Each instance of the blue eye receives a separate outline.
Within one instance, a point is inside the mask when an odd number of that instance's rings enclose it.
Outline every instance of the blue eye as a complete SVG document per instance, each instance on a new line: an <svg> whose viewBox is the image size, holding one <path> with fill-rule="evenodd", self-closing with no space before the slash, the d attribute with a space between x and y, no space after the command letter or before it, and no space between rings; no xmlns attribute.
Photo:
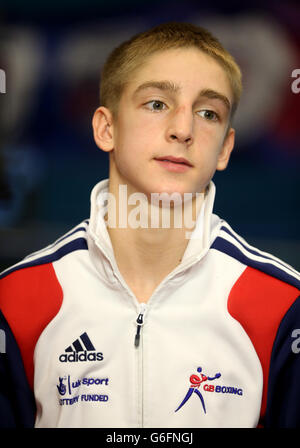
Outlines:
<svg viewBox="0 0 300 448"><path fill-rule="evenodd" d="M200 116L201 116L209 121L217 121L219 118L218 114L213 111L209 110L202 110L198 112Z"/></svg>

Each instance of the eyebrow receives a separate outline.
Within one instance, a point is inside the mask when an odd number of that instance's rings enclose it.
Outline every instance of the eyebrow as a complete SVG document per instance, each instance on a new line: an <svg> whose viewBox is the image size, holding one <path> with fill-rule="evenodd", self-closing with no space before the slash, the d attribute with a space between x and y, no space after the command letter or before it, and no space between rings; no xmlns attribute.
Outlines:
<svg viewBox="0 0 300 448"><path fill-rule="evenodd" d="M169 81L147 81L137 87L133 94L135 96L140 92L146 89L150 88L154 88L172 93L176 93L180 91L181 87L173 82ZM197 99L203 98L216 99L220 100L225 106L229 111L231 108L231 104L228 98L223 94L212 89L205 88L200 91L197 97Z"/></svg>

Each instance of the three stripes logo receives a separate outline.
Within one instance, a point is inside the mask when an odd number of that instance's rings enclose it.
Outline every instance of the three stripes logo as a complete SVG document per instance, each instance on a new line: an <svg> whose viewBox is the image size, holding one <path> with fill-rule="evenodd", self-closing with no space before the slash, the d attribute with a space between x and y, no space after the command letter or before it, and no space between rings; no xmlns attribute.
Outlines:
<svg viewBox="0 0 300 448"><path fill-rule="evenodd" d="M97 352L89 337L86 332L85 332L69 346L65 349L65 353L64 353L59 356L59 362L75 362L96 361L103 361L103 352Z"/></svg>

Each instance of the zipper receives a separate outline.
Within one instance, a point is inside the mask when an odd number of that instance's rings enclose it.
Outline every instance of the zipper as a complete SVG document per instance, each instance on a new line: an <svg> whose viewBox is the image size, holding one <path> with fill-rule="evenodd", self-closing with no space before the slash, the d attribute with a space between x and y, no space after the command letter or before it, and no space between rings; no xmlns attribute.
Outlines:
<svg viewBox="0 0 300 448"><path fill-rule="evenodd" d="M140 306L140 308L138 316L136 320L137 328L134 344L136 348L138 348L140 343L141 334L141 330L144 323L144 315L146 311L146 304L144 303L143 302Z"/></svg>
<svg viewBox="0 0 300 448"><path fill-rule="evenodd" d="M147 307L146 303L141 303L139 308L139 312L136 321L137 329L136 327L136 332L134 340L134 345L136 349L137 360L138 378L138 416L139 426L143 428L143 415L144 401L143 378L143 345L142 328L145 322L145 315Z"/></svg>

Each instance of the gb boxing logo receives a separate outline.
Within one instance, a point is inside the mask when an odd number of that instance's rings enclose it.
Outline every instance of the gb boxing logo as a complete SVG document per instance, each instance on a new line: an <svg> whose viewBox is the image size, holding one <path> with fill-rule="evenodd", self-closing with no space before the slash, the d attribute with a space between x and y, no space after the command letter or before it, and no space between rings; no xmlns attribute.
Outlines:
<svg viewBox="0 0 300 448"><path fill-rule="evenodd" d="M190 381L190 386L186 395L181 403L175 411L176 413L191 397L191 396L196 394L199 398L204 412L206 415L206 408L204 398L201 392L204 392L204 395L214 393L221 397L222 396L227 399L230 397L239 397L239 400L244 394L243 388L239 387L230 385L218 384L214 383L212 384L208 383L221 377L221 373L217 373L211 377L203 373L201 367L198 367L197 369L198 375L192 374L189 379ZM202 390L199 388L203 384Z"/></svg>
<svg viewBox="0 0 300 448"><path fill-rule="evenodd" d="M190 376L190 387L185 397L179 406L175 411L176 412L185 404L194 393L199 396L203 408L205 414L206 410L204 400L202 395L199 389L202 383L203 383L207 381L211 381L221 377L221 373L216 373L214 377L210 377L202 373L202 368L198 366L197 371L200 375L196 375L194 374Z"/></svg>

